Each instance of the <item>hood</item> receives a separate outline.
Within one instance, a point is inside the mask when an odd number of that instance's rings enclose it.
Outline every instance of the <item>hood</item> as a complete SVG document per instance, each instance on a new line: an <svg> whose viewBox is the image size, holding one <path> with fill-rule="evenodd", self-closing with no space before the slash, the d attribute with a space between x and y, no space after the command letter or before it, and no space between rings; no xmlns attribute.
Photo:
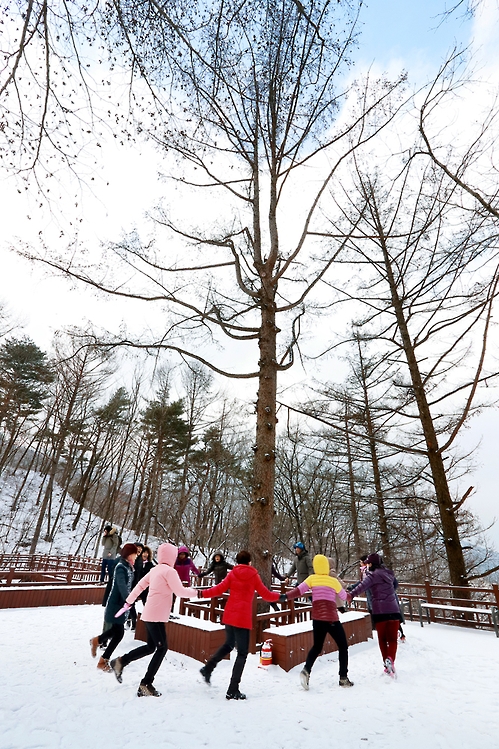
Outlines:
<svg viewBox="0 0 499 749"><path fill-rule="evenodd" d="M329 575L330 568L329 563L327 557L321 554L316 554L313 559L313 568L315 573L321 575Z"/></svg>
<svg viewBox="0 0 499 749"><path fill-rule="evenodd" d="M212 561L216 563L215 557L219 556L220 558L220 562L224 562L225 560L224 554L221 552L218 551L214 553L212 557Z"/></svg>
<svg viewBox="0 0 499 749"><path fill-rule="evenodd" d="M368 573L370 575L377 581L383 580L386 584L393 585L394 578L394 574L391 570L384 567L380 567L375 569Z"/></svg>
<svg viewBox="0 0 499 749"><path fill-rule="evenodd" d="M249 565L243 564L237 564L233 569L231 573L239 579L247 582L253 578L258 575L257 570L253 567Z"/></svg>
<svg viewBox="0 0 499 749"><path fill-rule="evenodd" d="M173 567L175 563L177 557L178 551L177 547L172 544L168 543L164 543L159 546L157 554L158 564L166 564Z"/></svg>
<svg viewBox="0 0 499 749"><path fill-rule="evenodd" d="M186 553L188 556L190 553L188 547L184 545L182 545L178 547L178 554L182 553Z"/></svg>

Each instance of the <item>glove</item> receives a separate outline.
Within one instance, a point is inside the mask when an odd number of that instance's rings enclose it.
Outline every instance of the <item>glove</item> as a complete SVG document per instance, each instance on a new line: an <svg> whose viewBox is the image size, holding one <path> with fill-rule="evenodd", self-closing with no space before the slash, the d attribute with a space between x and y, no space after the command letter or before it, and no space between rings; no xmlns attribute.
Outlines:
<svg viewBox="0 0 499 749"><path fill-rule="evenodd" d="M287 596L285 593L281 593L279 597L279 601L280 603L284 603L288 601Z"/></svg>
<svg viewBox="0 0 499 749"><path fill-rule="evenodd" d="M338 611L343 614L347 611L346 610L344 606L340 606L339 608L338 606Z"/></svg>
<svg viewBox="0 0 499 749"><path fill-rule="evenodd" d="M125 602L124 606L115 614L115 618L117 618L119 617L126 612L131 608L131 604Z"/></svg>

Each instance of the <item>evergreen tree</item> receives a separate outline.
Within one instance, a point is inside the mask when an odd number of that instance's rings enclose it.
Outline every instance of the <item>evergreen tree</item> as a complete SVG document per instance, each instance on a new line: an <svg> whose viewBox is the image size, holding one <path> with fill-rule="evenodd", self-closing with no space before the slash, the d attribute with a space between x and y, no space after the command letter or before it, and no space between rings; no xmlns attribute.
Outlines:
<svg viewBox="0 0 499 749"><path fill-rule="evenodd" d="M25 424L41 411L44 399L49 395L48 385L54 381L54 374L47 360L47 355L29 338L16 339L12 338L5 341L0 347L0 470L1 472L15 449L16 442Z"/></svg>

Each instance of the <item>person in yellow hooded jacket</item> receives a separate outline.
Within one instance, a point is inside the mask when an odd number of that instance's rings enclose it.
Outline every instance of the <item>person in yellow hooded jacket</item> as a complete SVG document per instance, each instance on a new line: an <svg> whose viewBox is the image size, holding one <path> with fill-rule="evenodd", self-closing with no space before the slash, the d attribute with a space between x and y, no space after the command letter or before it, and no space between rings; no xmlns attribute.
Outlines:
<svg viewBox="0 0 499 749"><path fill-rule="evenodd" d="M316 554L313 560L314 574L310 575L295 588L281 595L282 602L312 593L313 645L308 654L305 665L300 674L301 685L308 691L310 674L316 659L321 653L326 635L330 634L337 644L339 655L339 686L344 687L350 687L354 684L348 679L348 644L343 626L340 621L336 601L337 597L343 601L347 600L347 594L337 578L330 576L330 568L328 558L321 554Z"/></svg>

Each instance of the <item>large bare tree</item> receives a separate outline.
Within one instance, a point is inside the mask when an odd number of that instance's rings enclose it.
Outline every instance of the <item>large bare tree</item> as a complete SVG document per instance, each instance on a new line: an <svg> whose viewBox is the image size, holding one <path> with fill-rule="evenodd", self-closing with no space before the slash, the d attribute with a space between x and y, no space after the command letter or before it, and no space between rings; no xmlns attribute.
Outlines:
<svg viewBox="0 0 499 749"><path fill-rule="evenodd" d="M481 211L465 210L456 199L456 183L432 164L423 169L410 160L396 177L368 175L359 168L356 174L358 200L353 199L353 190L346 197L343 210L350 220L348 261L360 271L358 289L353 295L365 308L357 321L358 330L382 351L388 351L393 364L405 363L394 379L394 402L400 414L415 426L405 447L426 455L439 511L442 537L452 585L467 585L468 577L459 531L458 513L469 493L453 499L449 484L449 472L444 462L451 452L461 429L477 404L480 387L498 377L491 358L489 367L486 359L493 307L498 294L499 274L494 228Z"/></svg>
<svg viewBox="0 0 499 749"><path fill-rule="evenodd" d="M125 298L156 302L165 312L161 332L138 337L117 336L112 345L131 345L150 349L167 349L197 360L224 376L257 379L255 455L248 541L257 567L270 581L276 436L276 398L278 374L292 366L305 304L334 261L335 253L326 258L316 251L312 225L329 186L349 155L374 137L393 117L398 107L394 94L404 79L391 83L384 79L348 85L347 78L360 3L344 1L332 4L323 0L308 7L292 0L277 3L241 2L213 2L191 6L119 0L106 6L108 39L114 55L131 70L130 99L136 128L153 139L166 157L174 181L170 192L171 208L164 206L154 214L161 239L147 245L137 234L113 245L111 266L87 268L77 263L72 247L63 258L44 257L47 264L105 292ZM207 345L226 341L239 345L233 359L249 356L258 364L249 372L238 366L223 366ZM239 353L241 343L250 344L250 354Z"/></svg>

